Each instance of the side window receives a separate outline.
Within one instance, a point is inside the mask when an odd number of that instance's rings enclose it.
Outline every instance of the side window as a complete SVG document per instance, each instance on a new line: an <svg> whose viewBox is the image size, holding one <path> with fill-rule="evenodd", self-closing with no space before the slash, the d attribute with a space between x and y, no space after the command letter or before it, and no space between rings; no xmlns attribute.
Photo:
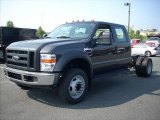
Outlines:
<svg viewBox="0 0 160 120"><path fill-rule="evenodd" d="M122 27L115 27L116 37L118 42L123 42L127 41L125 34Z"/></svg>
<svg viewBox="0 0 160 120"><path fill-rule="evenodd" d="M98 38L97 43L98 44L107 44L105 45L110 44L111 44L111 36L110 38L111 34L111 31L108 25L103 24L99 26L95 34L96 37Z"/></svg>

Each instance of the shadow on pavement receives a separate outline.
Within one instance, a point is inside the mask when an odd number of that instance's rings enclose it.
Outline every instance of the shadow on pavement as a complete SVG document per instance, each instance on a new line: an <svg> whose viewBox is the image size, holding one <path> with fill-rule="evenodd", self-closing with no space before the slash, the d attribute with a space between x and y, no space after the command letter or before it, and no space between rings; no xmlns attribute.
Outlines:
<svg viewBox="0 0 160 120"><path fill-rule="evenodd" d="M145 94L154 95L160 95L160 93L155 94L151 92L153 92L160 89L160 76L159 71L153 71L153 75L149 78L137 77L135 74L131 73L129 74L116 76L107 80L101 80L93 81L91 89L86 97L86 99L80 103L79 103L75 105L69 105L60 100L58 96L54 95L53 94L51 90L45 89L32 89L29 91L27 93L30 98L39 102L41 102L44 104L51 105L49 106L59 107L71 109L84 109L101 108L114 106L122 104L130 101Z"/></svg>

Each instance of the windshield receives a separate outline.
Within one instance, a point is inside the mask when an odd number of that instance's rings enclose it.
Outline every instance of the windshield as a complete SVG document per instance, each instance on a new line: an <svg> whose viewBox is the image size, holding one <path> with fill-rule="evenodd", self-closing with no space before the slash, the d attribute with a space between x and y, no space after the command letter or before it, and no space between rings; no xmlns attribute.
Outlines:
<svg viewBox="0 0 160 120"><path fill-rule="evenodd" d="M89 38L92 32L94 27L95 27L95 24L93 23L67 23L69 24L65 24L58 27L50 33L47 37L52 38L64 38L62 39L69 38Z"/></svg>

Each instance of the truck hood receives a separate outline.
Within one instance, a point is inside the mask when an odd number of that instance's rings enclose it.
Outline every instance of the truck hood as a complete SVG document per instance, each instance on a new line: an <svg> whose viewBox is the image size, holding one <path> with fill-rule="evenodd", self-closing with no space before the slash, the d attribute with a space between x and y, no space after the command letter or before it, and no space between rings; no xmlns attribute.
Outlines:
<svg viewBox="0 0 160 120"><path fill-rule="evenodd" d="M19 50L17 49L23 50L36 51L34 50L40 49L49 44L54 44L54 46L62 44L61 45L72 43L76 43L81 41L81 38L80 40L68 39L39 39L37 40L29 40L25 41L15 42L8 46L7 49L15 49Z"/></svg>

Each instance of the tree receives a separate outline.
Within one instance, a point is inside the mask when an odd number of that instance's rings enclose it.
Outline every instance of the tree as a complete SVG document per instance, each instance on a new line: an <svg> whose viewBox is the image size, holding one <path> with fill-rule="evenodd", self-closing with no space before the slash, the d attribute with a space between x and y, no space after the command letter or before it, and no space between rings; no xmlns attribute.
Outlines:
<svg viewBox="0 0 160 120"><path fill-rule="evenodd" d="M151 36L156 35L152 32L148 33L148 36Z"/></svg>
<svg viewBox="0 0 160 120"><path fill-rule="evenodd" d="M160 32L156 34L158 35L156 36L160 36Z"/></svg>
<svg viewBox="0 0 160 120"><path fill-rule="evenodd" d="M131 29L130 27L129 31L129 35L130 39L136 38L135 37L135 32L132 27Z"/></svg>
<svg viewBox="0 0 160 120"><path fill-rule="evenodd" d="M129 31L128 35L129 33L129 38L132 39L138 39L142 42L147 39L147 36L144 36L140 34L140 30L135 31L133 28L134 27L130 27ZM126 28L128 27L126 26L125 26Z"/></svg>
<svg viewBox="0 0 160 120"><path fill-rule="evenodd" d="M46 32L42 29L41 25L37 30L36 32L36 36L40 38L42 38L45 33Z"/></svg>
<svg viewBox="0 0 160 120"><path fill-rule="evenodd" d="M135 38L140 39L140 31L138 29L135 34Z"/></svg>
<svg viewBox="0 0 160 120"><path fill-rule="evenodd" d="M6 26L9 27L14 27L14 26L13 22L9 20L9 22L8 20Z"/></svg>

